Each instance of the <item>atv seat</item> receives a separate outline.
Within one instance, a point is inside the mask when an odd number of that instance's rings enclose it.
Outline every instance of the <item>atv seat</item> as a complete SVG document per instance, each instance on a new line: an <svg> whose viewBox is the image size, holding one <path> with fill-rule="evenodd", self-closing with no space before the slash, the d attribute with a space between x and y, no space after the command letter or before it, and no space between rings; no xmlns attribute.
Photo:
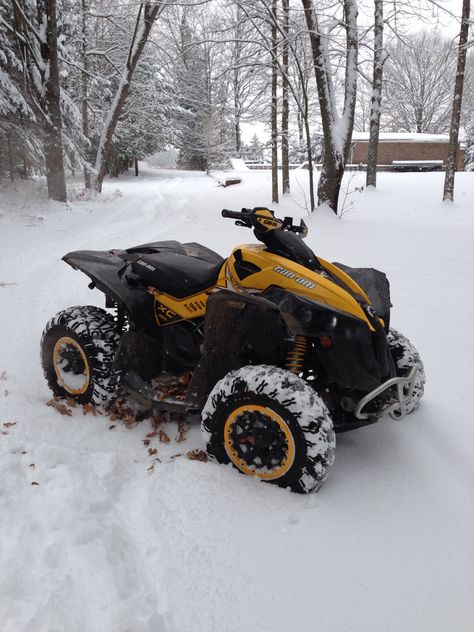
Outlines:
<svg viewBox="0 0 474 632"><path fill-rule="evenodd" d="M140 254L132 265L133 272L141 277L146 283L163 292L177 298L185 298L199 293L211 287L216 283L223 261L210 262L198 257L169 251L149 254Z"/></svg>

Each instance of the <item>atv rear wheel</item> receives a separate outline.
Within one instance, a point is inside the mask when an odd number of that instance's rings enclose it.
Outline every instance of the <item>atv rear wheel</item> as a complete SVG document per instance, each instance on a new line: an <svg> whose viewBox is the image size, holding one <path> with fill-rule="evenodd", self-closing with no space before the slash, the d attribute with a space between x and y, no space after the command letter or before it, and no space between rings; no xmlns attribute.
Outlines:
<svg viewBox="0 0 474 632"><path fill-rule="evenodd" d="M424 393L424 385L426 380L423 363L418 352L411 342L403 335L396 330L391 328L387 336L390 350L396 366L397 375L401 376L405 376L414 365L418 363L418 370L413 388L410 397L405 402L402 407L404 415L409 414L418 408L421 399ZM395 410L392 416L397 417Z"/></svg>
<svg viewBox="0 0 474 632"><path fill-rule="evenodd" d="M91 403L98 406L105 406L115 395L118 387L118 375L112 371L113 363L120 337L113 316L101 309L94 306L81 306L69 308L60 312L50 319L43 332L41 343L41 358L44 374L50 388L55 396L65 397L76 401L81 404Z"/></svg>
<svg viewBox="0 0 474 632"><path fill-rule="evenodd" d="M285 370L272 366L245 366L229 373L215 385L202 412L202 430L207 452L210 458L224 464L230 463L243 473L300 493L316 492L327 477L329 468L334 461L335 445L335 435L328 409L320 397L304 380Z"/></svg>

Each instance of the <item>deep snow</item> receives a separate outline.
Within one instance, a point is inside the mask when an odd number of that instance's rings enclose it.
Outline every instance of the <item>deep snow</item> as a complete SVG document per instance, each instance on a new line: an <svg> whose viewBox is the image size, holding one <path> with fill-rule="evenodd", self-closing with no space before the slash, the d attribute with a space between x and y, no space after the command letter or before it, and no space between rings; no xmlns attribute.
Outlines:
<svg viewBox="0 0 474 632"><path fill-rule="evenodd" d="M127 177L104 185L104 200L73 202L68 211L61 205L43 203L36 193L0 193L0 632L233 632L239 629L264 631L387 632L471 632L474 626L473 376L474 173L456 174L456 204L440 204L443 174L379 174L379 189L349 195L354 206L340 220L325 210L307 219L310 245L322 257L356 266L372 266L386 271L392 286L392 324L414 341L424 361L428 381L420 409L402 422L386 421L338 437L335 463L327 481L317 495L299 496L242 476L233 469L174 456L202 446L199 430L191 427L184 443L176 443L177 427L168 424L171 443L142 443L150 429L148 421L128 429L103 417L85 416L75 408L70 418L45 405L50 397L39 366L39 339L45 323L54 312L73 304L103 304L102 295L87 288L88 279L59 260L68 250L118 248L157 239L197 240L226 255L234 245L254 240L249 231L219 217L220 209L269 204L270 173L245 171L242 184L224 189L203 175L145 169L141 178ZM307 172L291 172L295 200L285 198L276 213L306 216L296 203L302 204ZM364 183L363 173L350 180L350 190ZM148 447L157 447L157 455L149 455Z"/></svg>

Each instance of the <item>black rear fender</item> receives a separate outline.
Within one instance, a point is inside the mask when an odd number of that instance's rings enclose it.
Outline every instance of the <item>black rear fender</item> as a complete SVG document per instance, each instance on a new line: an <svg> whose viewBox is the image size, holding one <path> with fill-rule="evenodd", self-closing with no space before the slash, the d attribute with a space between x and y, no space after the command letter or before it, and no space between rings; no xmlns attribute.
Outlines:
<svg viewBox="0 0 474 632"><path fill-rule="evenodd" d="M129 274L127 269L129 265L113 251L74 251L65 255L62 259L72 267L81 271L89 277L96 288L103 292L109 300L125 310L132 321L146 326L148 323L142 322L144 318L148 320L153 314L153 297L147 293L146 288L138 277ZM155 326L152 318L149 326Z"/></svg>

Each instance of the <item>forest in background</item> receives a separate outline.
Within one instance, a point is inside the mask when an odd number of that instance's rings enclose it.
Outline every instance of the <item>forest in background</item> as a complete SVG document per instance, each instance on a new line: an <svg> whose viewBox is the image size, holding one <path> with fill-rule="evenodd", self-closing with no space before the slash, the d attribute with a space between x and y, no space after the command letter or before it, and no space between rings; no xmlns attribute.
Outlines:
<svg viewBox="0 0 474 632"><path fill-rule="evenodd" d="M454 20L453 5L457 3L458 24L462 3L407 0L402 2L339 0L207 0L137 2L128 0L0 0L0 178L12 180L46 174L49 198L67 200L66 176L83 172L85 189L100 191L104 177L117 175L144 157L172 147L179 150L178 167L209 171L224 164L229 156L258 161L270 155L273 167L273 201L289 190L289 163L322 163L317 193L318 202L335 208L353 129L370 131L372 147L376 149L379 131L435 133L451 133L453 104L460 101L459 124L467 145L467 168L474 162L474 60L468 49L472 43L472 23L465 21L466 39L461 48L467 59L462 75L463 94L454 98L455 80L459 73L459 35L447 35L445 24ZM242 142L242 123L255 120L268 124L268 144L255 136L249 144ZM369 156L368 184L375 184L376 158ZM316 203L310 167L311 210Z"/></svg>

